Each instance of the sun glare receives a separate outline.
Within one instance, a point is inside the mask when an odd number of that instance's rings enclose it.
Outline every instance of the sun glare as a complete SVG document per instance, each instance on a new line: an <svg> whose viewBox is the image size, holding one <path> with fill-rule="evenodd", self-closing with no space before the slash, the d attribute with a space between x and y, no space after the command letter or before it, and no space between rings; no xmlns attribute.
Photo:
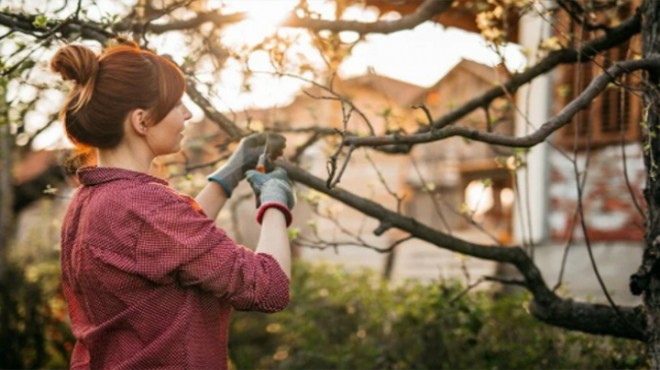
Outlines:
<svg viewBox="0 0 660 370"><path fill-rule="evenodd" d="M283 22L297 4L297 0L280 0L276 1L270 0L232 0L230 1L225 1L227 8L237 12L243 12L247 14L247 18L245 23L250 23L251 31L264 36L274 33L278 25Z"/></svg>
<svg viewBox="0 0 660 370"><path fill-rule="evenodd" d="M284 0L275 1L257 0L252 0L250 1L244 1L241 3L246 5L246 10L249 19L255 22L261 23L265 26L274 27L281 23L290 13L295 6L297 2Z"/></svg>

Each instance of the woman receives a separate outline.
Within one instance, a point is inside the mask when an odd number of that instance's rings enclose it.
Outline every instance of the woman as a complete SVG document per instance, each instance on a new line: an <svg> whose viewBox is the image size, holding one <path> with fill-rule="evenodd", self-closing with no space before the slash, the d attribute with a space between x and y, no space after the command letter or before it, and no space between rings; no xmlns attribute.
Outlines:
<svg viewBox="0 0 660 370"><path fill-rule="evenodd" d="M257 219L262 226L256 253L237 245L213 221L233 190L243 178L245 169L253 168L264 149L266 136L260 133L244 139L225 165L209 177L209 182L195 199L178 193L164 181L147 174L153 158L179 151L184 122L192 116L181 101L185 85L184 77L176 66L166 59L132 45L110 47L98 57L88 48L77 44L60 48L51 61L51 68L75 84L60 112L68 137L79 147L94 155L95 165L81 168L76 172L81 186L72 199L63 222L61 259L63 286L76 342L72 355L71 369L210 369L227 367L227 329L231 309L273 312L283 309L289 300L290 252L286 229L290 223L294 197L285 172L280 169L264 174L249 170L246 175L259 199ZM283 141L274 151L282 153Z"/></svg>

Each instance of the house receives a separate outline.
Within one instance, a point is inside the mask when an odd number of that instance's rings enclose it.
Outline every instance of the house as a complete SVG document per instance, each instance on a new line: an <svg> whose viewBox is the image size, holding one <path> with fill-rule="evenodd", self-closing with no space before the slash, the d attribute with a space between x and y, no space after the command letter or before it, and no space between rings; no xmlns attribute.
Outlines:
<svg viewBox="0 0 660 370"><path fill-rule="evenodd" d="M509 243L512 238L512 188L510 171L497 161L498 156L511 155L510 150L452 137L444 142L417 146L410 155L389 155L375 151L355 150L339 185L359 195L416 218L420 221L474 241ZM233 113L238 124L275 128L289 126L295 129L318 127L347 128L354 132L368 133L371 127L378 132L402 130L410 133L428 121L425 111L413 107L423 104L433 118L449 111L462 101L490 88L497 79L497 70L469 60L462 60L431 88L424 88L383 76L371 74L343 80L335 79L330 90L313 86L303 91L287 106ZM473 276L496 273L496 263L466 258L417 240L409 240L395 248L393 253L380 253L356 244L366 243L373 248L383 249L405 236L395 229L387 232L384 237L375 237L372 232L379 222L341 205L320 200L318 210L301 200L294 211L294 227L299 229L297 254L300 258L316 261L323 260L341 263L350 268L370 267L396 280L412 278L430 281L438 278L465 279L466 271ZM232 235L247 245L256 245L257 226L250 216L254 211L253 201L239 202L252 196L249 187L242 185L228 207L236 212L220 220ZM337 143L334 137L330 142L322 139L304 151L299 164L321 178L327 178L326 161L335 149ZM504 98L493 103L490 126L496 132L511 133L514 129L511 105ZM194 164L211 161L214 150L213 144L206 144L195 153L186 155ZM193 126L190 137L214 137L220 129L207 122ZM476 111L457 124L475 128L487 127L485 115ZM310 135L287 133L289 147L287 156ZM348 97L357 110L347 117L349 106L342 110L337 96ZM318 202L318 194L299 187L300 198ZM471 219L477 220L479 225L475 227Z"/></svg>
<svg viewBox="0 0 660 370"><path fill-rule="evenodd" d="M528 173L522 170L519 177L528 179L522 193L532 211L517 224L529 224L528 228L518 227L517 239L531 248L536 245L534 256L550 287L561 281L568 292L578 297L590 297L604 301L603 287L599 284L590 258L591 254L607 289L617 303L631 304L638 303L640 299L631 295L628 289L628 277L639 269L643 247L644 223L642 190L646 179L641 140L642 102L633 89L622 89L619 85L612 84L585 109L575 116L572 123L559 130L542 145L531 150L528 156ZM635 50L641 50L639 36L635 36L630 42L595 57L591 63L564 66L533 84L531 94L525 89L518 92L519 106L530 105L530 121L538 126L557 113L572 99L585 89L589 82L616 61L633 58ZM563 27L547 28L542 31L545 36L553 36L567 44L585 41L600 36L602 31L582 30L580 24L563 15L555 22ZM619 7L592 21L615 25L632 14L641 1L622 2ZM522 44L531 45L537 42L543 20L521 20L521 30L530 30L520 38ZM639 84L639 74L630 74L621 83L634 86ZM517 132L523 132L525 118L518 116ZM583 183L580 202L576 172ZM572 35L584 35L583 40L576 40ZM584 227L578 209L582 207ZM527 96L534 96L527 103Z"/></svg>
<svg viewBox="0 0 660 370"><path fill-rule="evenodd" d="M474 241L522 245L533 257L550 287L560 286L568 295L604 301L603 288L597 280L590 254L609 292L617 303L630 304L640 301L628 292L628 276L637 270L642 255L643 217L635 204L643 206L641 191L646 177L639 143L641 114L636 96L612 85L569 125L529 151L514 154L523 162L512 179L494 161L495 156L512 157L506 149L475 145L473 150L465 150L466 143L460 138L418 147L413 153L417 168L396 157L373 159L376 163L389 163L381 172L384 178L395 179L387 189L365 179L374 177L375 172L356 153L340 185L359 192L370 191L374 200L395 209L396 201L389 193L406 194L406 210L437 228L461 228L461 217L441 217L442 207L455 210L468 201L470 194L488 191L489 204L478 212L466 210L480 219L487 233L456 234ZM304 249L300 252L304 258L339 260L354 266L371 266L388 270L391 277L454 277L469 274L472 280L483 274L513 274L504 266L457 256L411 239L397 247L393 258L385 258L368 250L345 247L320 251ZM611 63L627 57L628 44L595 58L594 63L563 67L540 77L516 93L512 124L505 113L496 116L502 118L501 130L521 135L529 133L552 117L596 75ZM399 128L417 124L421 117L410 119L403 117L408 106L425 102L434 118L482 91L475 86L459 84L467 73L480 77L491 85L498 81L493 71L463 61L433 88L410 100L401 98L384 109L386 89L368 93L367 86L344 86L346 96L361 90L366 94L364 98L355 95L357 105L369 101L375 112L381 111L379 124L388 125L386 117L397 117ZM580 33L579 25L569 19L559 19L558 24L571 28L568 36L532 12L517 21L517 41L529 51L531 65L537 60L538 41L553 36L560 38L583 33L586 39L598 36L596 31ZM335 211L346 224L357 228L364 241L383 248L390 243L372 237L371 231L378 225L371 220L364 220L342 207ZM317 100L309 109L339 128L342 121L337 104L332 114L331 102ZM313 99L308 96L299 98L290 106L278 110L279 119L294 122L304 115L302 107ZM624 19L639 2L624 3L621 9L610 15ZM475 115L456 124L483 126L487 121ZM320 176L325 175L325 165L320 161L310 170ZM434 192L444 195L446 202L438 206L433 202ZM324 224L312 223L314 230L329 230ZM386 235L391 242L402 237L392 232ZM583 208L584 230L579 215L579 207ZM585 182L578 196L578 178ZM302 236L315 232L303 226ZM385 8L389 2L369 2ZM490 187L478 186L487 178ZM310 115L308 123L319 122ZM501 103L501 109L506 112L506 103ZM620 132L626 141L621 145ZM635 83L633 75L627 83ZM323 146L311 150L324 151Z"/></svg>
<svg viewBox="0 0 660 370"><path fill-rule="evenodd" d="M628 292L628 277L638 269L643 249L644 217L644 202L642 192L646 179L641 140L642 115L640 98L634 88L624 90L621 86L639 85L640 74L630 74L617 84L612 84L568 125L554 134L543 143L524 153L521 159L527 164L516 171L518 196L513 207L513 243L525 247L536 262L550 287L559 286L571 296L604 301L603 289L607 289L617 304L636 304L641 300ZM596 56L590 63L562 66L524 86L516 92L515 134L520 136L530 133L557 113L586 87L591 80L616 61L633 58L642 50L639 34L629 42ZM508 21L506 40L520 44L528 52L530 65L534 64L546 53L548 44L539 45L539 40L548 40L564 46L576 47L603 34L603 30L583 28L579 20L571 18L564 12L558 12L551 23L542 16L547 9L542 2L532 4L537 8L524 15L509 13L498 19ZM458 5L449 9L434 20L446 26L451 26L474 32L479 31L477 13L489 10L495 4L460 0ZM589 19L593 24L616 25L634 13L641 0L618 2L607 11ZM398 2L368 0L366 5L375 6L382 12L395 11L404 15L414 12L423 1L417 0ZM605 287L598 282L593 264L597 266ZM498 273L515 275L504 266L500 266ZM582 183L579 196L577 178ZM585 217L580 217L579 207Z"/></svg>

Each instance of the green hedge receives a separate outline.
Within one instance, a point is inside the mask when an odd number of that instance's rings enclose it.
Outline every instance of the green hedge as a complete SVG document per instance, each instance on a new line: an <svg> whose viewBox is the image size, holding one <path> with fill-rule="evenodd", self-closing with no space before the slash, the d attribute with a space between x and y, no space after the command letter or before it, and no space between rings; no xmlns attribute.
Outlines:
<svg viewBox="0 0 660 370"><path fill-rule="evenodd" d="M293 268L292 301L285 311L272 315L238 312L233 315L230 337L230 355L234 369L477 369L579 368L584 369L607 368L647 368L643 343L581 334L554 328L535 321L525 310L526 297L510 297L494 300L485 293L472 293L459 296L462 287L446 283L425 286L412 282L393 288L370 272L348 273L335 266L298 264ZM65 368L73 343L59 286L59 267L57 261L49 258L50 262L29 261L27 269L9 268L0 287L0 368Z"/></svg>
<svg viewBox="0 0 660 370"><path fill-rule="evenodd" d="M234 314L230 334L230 355L235 369L489 369L578 368L582 369L641 368L647 367L644 344L639 342L581 334L547 326L533 319L525 309L528 296L508 297L494 300L486 293L461 294L461 286L444 283L424 286L413 281L393 289L371 272L349 273L335 266L319 266L299 265L294 268L291 303L285 311L272 315L240 312Z"/></svg>
<svg viewBox="0 0 660 370"><path fill-rule="evenodd" d="M59 267L55 262L34 264L28 269L22 269L13 264L9 265L0 279L0 369L16 369L67 368L70 353L73 348L74 339L71 333L64 299L59 288Z"/></svg>

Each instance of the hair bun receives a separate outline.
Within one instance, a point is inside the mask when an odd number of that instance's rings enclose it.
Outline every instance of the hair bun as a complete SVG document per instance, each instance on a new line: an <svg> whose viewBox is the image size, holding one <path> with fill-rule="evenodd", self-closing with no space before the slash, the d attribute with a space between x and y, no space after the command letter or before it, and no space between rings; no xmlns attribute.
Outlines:
<svg viewBox="0 0 660 370"><path fill-rule="evenodd" d="M89 83L93 83L98 72L99 66L98 58L94 52L85 46L79 45L68 45L59 49L53 57L50 64L53 71L61 74L64 80L73 80L82 87L86 86Z"/></svg>

